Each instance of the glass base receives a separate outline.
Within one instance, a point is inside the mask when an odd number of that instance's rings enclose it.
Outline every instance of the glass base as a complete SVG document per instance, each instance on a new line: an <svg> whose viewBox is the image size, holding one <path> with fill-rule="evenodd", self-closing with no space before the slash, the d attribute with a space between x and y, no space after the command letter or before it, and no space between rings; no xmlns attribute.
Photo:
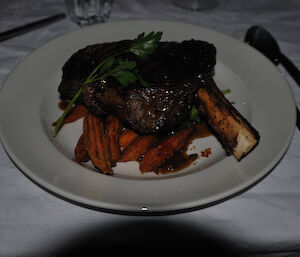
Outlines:
<svg viewBox="0 0 300 257"><path fill-rule="evenodd" d="M220 1L218 0L172 0L173 3L178 6L183 8L195 11L198 11L210 9L214 8L220 4Z"/></svg>
<svg viewBox="0 0 300 257"><path fill-rule="evenodd" d="M96 16L92 16L87 18L76 17L72 17L72 20L76 23L81 26L91 25L93 24L100 23L104 22L108 20L109 16L105 17L101 16L103 17Z"/></svg>
<svg viewBox="0 0 300 257"><path fill-rule="evenodd" d="M93 24L107 21L109 19L112 9L113 0L65 0L65 3L67 11L72 21L76 23L81 26L89 25Z"/></svg>

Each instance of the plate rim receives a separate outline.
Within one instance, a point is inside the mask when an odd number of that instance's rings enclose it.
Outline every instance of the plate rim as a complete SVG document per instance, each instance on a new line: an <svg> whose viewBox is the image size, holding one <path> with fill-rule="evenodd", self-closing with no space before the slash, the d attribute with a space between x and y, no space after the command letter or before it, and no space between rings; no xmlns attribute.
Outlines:
<svg viewBox="0 0 300 257"><path fill-rule="evenodd" d="M266 176L273 170L287 151L292 139L295 130L296 118L294 118L293 125L293 129L289 132L289 136L281 150L273 161L268 164L267 168L259 173L245 184L241 184L239 188L231 189L235 192L228 192L228 195L217 199L209 201L209 203L187 208L180 208L171 210L153 211L141 211L125 210L113 208L96 206L87 202L83 202L77 198L73 198L68 195L62 194L63 191L57 190L59 188L53 188L46 182L40 180L33 172L23 165L22 161L17 158L14 154L13 149L11 149L9 144L3 136L2 126L0 124L0 138L3 146L6 152L15 165L22 171L22 173L32 181L47 191L53 193L53 194L66 200L92 209L96 208L102 211L136 215L162 215L180 212L185 212L190 210L204 208L213 205L217 202L223 201L234 196L235 195L247 190ZM0 89L0 96L3 89L9 80L14 74L15 69L21 65L25 59L29 58L34 52L38 51L46 45L50 44L52 42L79 32L83 29L90 29L108 24L128 23L129 22L159 22L177 24L183 24L195 26L218 34L231 40L241 43L239 40L217 31L195 24L184 22L180 22L165 20L128 20L124 21L116 21L103 24L96 24L89 27L79 28L77 29L59 36L49 41L32 51L22 58L5 79L1 88ZM290 88L286 79L283 78L289 92L293 96ZM255 51L262 57L268 59L256 50L252 49ZM294 98L292 98L295 106Z"/></svg>

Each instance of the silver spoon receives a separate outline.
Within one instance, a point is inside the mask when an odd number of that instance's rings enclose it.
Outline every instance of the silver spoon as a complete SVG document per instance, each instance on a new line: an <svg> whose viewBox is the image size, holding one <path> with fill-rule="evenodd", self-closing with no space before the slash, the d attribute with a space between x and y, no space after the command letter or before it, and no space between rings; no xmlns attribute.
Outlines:
<svg viewBox="0 0 300 257"><path fill-rule="evenodd" d="M300 72L296 66L283 54L281 52L278 44L274 37L267 30L260 26L255 25L249 28L245 36L245 41L265 55L269 59L276 65L282 64L289 73L300 87ZM297 112L297 121L296 123L299 130L300 130L300 113L298 108L296 106Z"/></svg>

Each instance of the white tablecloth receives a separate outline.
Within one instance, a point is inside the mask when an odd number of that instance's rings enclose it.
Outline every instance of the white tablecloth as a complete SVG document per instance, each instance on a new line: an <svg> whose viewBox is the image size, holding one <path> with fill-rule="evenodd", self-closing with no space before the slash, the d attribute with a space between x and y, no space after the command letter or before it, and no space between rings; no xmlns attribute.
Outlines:
<svg viewBox="0 0 300 257"><path fill-rule="evenodd" d="M296 129L290 147L283 158L267 177L249 190L229 200L208 208L187 213L160 217L138 217L104 213L84 208L55 197L34 184L18 170L0 144L0 256L62 256L62 252L72 256L81 251L93 251L103 255L108 248L111 254L119 250L133 254L159 254L163 250L173 253L180 249L195 250L200 253L207 249L216 256L290 256L300 256L300 132ZM176 7L169 1L133 0L129 1L115 0L112 14L109 21L132 19L164 19L188 22L208 27L242 40L248 27L255 24L264 26L271 31L278 40L282 51L300 68L300 0L221 0L221 4L215 9L198 12L193 12ZM53 38L79 28L67 18L43 28L0 43L0 84L2 85L6 77L25 55ZM63 0L11 0L0 2L0 32L58 13L65 11ZM294 94L298 106L300 107L300 89L280 65L281 72L285 74Z"/></svg>

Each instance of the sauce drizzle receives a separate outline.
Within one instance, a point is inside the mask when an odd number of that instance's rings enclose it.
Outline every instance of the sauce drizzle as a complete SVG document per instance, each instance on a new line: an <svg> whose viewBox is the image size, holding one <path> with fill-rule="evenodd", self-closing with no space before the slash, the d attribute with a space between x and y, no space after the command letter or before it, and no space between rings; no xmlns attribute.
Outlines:
<svg viewBox="0 0 300 257"><path fill-rule="evenodd" d="M211 134L206 124L206 122L200 122L202 123L194 124L194 128L195 128L191 135L189 137L181 151L178 152L173 155L170 159L166 160L164 164L158 169L154 172L157 174L164 174L173 173L184 169L185 168L189 167L199 156L198 154L187 154L188 147L192 144L193 140L210 136ZM208 157L211 153L211 149L204 150L208 154L204 156L201 151L201 157Z"/></svg>

